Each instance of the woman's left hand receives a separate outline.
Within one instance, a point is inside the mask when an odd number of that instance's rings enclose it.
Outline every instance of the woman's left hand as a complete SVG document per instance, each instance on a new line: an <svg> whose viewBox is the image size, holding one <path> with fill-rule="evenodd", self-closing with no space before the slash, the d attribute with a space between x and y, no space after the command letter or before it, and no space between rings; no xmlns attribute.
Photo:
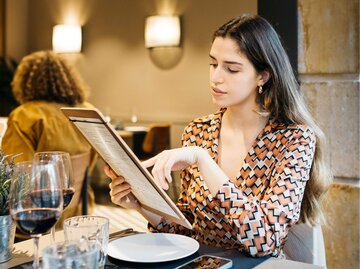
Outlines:
<svg viewBox="0 0 360 269"><path fill-rule="evenodd" d="M153 166L152 173L154 177L160 184L164 189L168 189L169 185L167 184L172 182L171 171L178 171L186 168L189 166L197 163L202 152L207 152L203 149L195 146L190 147L176 148L177 149L166 150L151 158L141 163L146 168Z"/></svg>

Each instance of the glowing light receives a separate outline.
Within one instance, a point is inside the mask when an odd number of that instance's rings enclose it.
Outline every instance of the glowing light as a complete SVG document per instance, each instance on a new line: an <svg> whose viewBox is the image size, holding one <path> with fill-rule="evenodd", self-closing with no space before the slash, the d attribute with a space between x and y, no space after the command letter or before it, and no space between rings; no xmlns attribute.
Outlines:
<svg viewBox="0 0 360 269"><path fill-rule="evenodd" d="M58 25L54 26L53 31L52 43L53 45L53 51L59 53L77 53L81 51L82 37L81 26L77 25L63 24L62 25Z"/></svg>
<svg viewBox="0 0 360 269"><path fill-rule="evenodd" d="M175 16L164 15L166 16L151 16L146 19L145 34L145 43L147 48L160 47L179 46L181 33L180 32L180 17Z"/></svg>

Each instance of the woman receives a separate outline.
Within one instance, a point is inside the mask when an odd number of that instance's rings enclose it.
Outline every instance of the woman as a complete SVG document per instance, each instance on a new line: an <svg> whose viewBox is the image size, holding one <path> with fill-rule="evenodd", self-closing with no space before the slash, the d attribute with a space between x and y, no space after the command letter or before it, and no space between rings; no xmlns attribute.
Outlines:
<svg viewBox="0 0 360 269"><path fill-rule="evenodd" d="M12 87L13 95L20 104L9 116L7 129L2 141L2 148L6 154L13 154L22 153L16 159L17 162L31 160L35 152L56 150L68 152L72 155L90 151L90 146L82 136L75 129L59 109L63 106L82 106L87 107L92 106L86 100L88 93L88 89L77 73L64 60L61 56L50 51L39 51L26 56L22 59L15 72L12 83Z"/></svg>
<svg viewBox="0 0 360 269"><path fill-rule="evenodd" d="M112 178L110 194L113 202L119 205L138 209L151 223L150 230L156 231L187 234L202 243L227 248L236 248L253 256L282 256L284 244L290 227L298 222L317 224L321 214L321 200L327 188L329 177L328 171L325 167L323 152L323 134L313 120L306 107L286 54L275 31L268 22L259 16L244 15L230 21L222 26L215 32L210 53L210 87L213 101L220 109L216 113L196 119L185 128L182 139L183 147L165 151L142 163L146 167L153 166L152 174L165 190L171 181L171 170L183 170L181 176L182 182L181 193L177 205L193 225L193 230L188 230L176 224L167 222L156 215L146 211L135 200L127 199L131 189L123 177L116 177L109 167L105 167L106 174Z"/></svg>
<svg viewBox="0 0 360 269"><path fill-rule="evenodd" d="M34 153L44 151L63 151L73 155L89 152L91 147L78 131L72 125L59 109L64 106L91 107L92 105L86 102L88 92L88 88L77 73L67 63L61 56L50 51L39 51L26 56L22 59L15 72L12 83L12 87L13 95L20 104L20 106L13 110L10 114L7 122L8 126L5 134L2 140L2 149L6 155L21 154L15 159L16 162L32 160ZM68 208L62 215L62 219L79 214L82 210L80 206ZM94 200L92 192L89 192L89 207L93 206ZM96 154L92 154L92 161L94 162ZM61 225L61 221L57 222Z"/></svg>

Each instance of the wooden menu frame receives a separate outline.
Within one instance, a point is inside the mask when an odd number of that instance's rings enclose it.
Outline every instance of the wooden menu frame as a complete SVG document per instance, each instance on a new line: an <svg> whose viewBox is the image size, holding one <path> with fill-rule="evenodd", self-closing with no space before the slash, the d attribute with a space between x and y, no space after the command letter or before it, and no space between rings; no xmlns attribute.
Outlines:
<svg viewBox="0 0 360 269"><path fill-rule="evenodd" d="M172 200L160 186L156 182L148 170L143 167L140 161L137 157L106 119L98 109L94 108L82 108L64 107L60 109L64 114L82 134L92 147L115 172L116 174L124 176L125 180L130 184L134 195L143 208L161 216L168 220L172 221L192 230L192 226Z"/></svg>

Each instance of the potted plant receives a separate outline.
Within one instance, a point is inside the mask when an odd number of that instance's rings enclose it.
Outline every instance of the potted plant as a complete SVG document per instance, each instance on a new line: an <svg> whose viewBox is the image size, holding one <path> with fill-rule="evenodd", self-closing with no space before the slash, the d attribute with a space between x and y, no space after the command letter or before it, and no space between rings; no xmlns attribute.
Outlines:
<svg viewBox="0 0 360 269"><path fill-rule="evenodd" d="M8 159L8 155L6 157L0 148L0 263L4 262L10 259L12 247L14 242L15 232L15 223L13 222L9 213L9 198L10 188L12 175L13 173L14 161L15 155Z"/></svg>

